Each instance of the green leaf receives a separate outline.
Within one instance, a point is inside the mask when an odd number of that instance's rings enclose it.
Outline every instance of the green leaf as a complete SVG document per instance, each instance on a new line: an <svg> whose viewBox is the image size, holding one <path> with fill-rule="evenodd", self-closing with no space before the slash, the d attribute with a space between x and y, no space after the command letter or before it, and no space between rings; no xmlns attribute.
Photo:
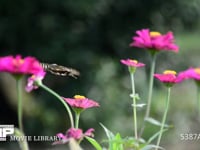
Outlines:
<svg viewBox="0 0 200 150"><path fill-rule="evenodd" d="M96 149L97 150L102 150L102 148L98 142L94 139L87 136L85 137Z"/></svg>
<svg viewBox="0 0 200 150"><path fill-rule="evenodd" d="M158 121L153 118L149 118L151 117L147 118L144 120L152 124L157 126L161 126L162 124L162 123ZM166 124L163 126L167 128L172 127L172 126Z"/></svg>
<svg viewBox="0 0 200 150"><path fill-rule="evenodd" d="M140 98L138 93L135 93L135 95L131 94L130 95L131 98L135 98L137 100L141 99Z"/></svg>
<svg viewBox="0 0 200 150"><path fill-rule="evenodd" d="M115 137L113 142L112 142L113 144L112 148L113 146L113 150L123 150L123 140L122 140L120 135L118 132Z"/></svg>
<svg viewBox="0 0 200 150"><path fill-rule="evenodd" d="M114 138L114 134L109 130L102 124L100 122L100 124L103 128L106 133L107 136L109 141L109 149L111 150L115 150L113 149L113 145L112 141Z"/></svg>
<svg viewBox="0 0 200 150"><path fill-rule="evenodd" d="M162 150L166 150L165 149L159 146L153 145L147 145L140 150L151 150L157 148Z"/></svg>
<svg viewBox="0 0 200 150"><path fill-rule="evenodd" d="M151 136L147 142L148 144L152 142L155 138L157 138L161 131L156 132L153 136ZM164 129L162 133L163 133L169 129Z"/></svg>
<svg viewBox="0 0 200 150"><path fill-rule="evenodd" d="M145 106L147 104L142 103L140 104L133 105L132 103L132 106L135 107L141 108Z"/></svg>
<svg viewBox="0 0 200 150"><path fill-rule="evenodd" d="M109 140L112 140L114 138L114 134L109 130L101 123L100 124L103 128Z"/></svg>

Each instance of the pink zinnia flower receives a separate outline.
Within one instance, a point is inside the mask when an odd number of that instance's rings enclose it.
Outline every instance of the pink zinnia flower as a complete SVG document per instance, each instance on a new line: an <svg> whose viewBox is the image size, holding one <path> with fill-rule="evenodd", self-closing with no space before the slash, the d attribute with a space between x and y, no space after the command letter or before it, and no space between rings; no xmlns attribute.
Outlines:
<svg viewBox="0 0 200 150"><path fill-rule="evenodd" d="M79 95L75 95L74 98L63 98L70 106L74 108L85 109L93 107L99 107L99 104L98 103L83 96Z"/></svg>
<svg viewBox="0 0 200 150"><path fill-rule="evenodd" d="M154 74L154 77L161 81L162 82L168 85L169 86L171 86L176 83L180 82L180 79L176 76L176 72L171 70L167 70L162 74Z"/></svg>
<svg viewBox="0 0 200 150"><path fill-rule="evenodd" d="M183 79L181 80L188 79L194 79L196 81L200 81L200 68L190 68L184 71L180 72L178 76L179 76L179 78Z"/></svg>
<svg viewBox="0 0 200 150"><path fill-rule="evenodd" d="M37 75L32 75L32 76L28 78L28 82L25 89L27 92L31 92L33 90L38 88L38 83L39 85L42 81L46 73L42 71L36 74Z"/></svg>
<svg viewBox="0 0 200 150"><path fill-rule="evenodd" d="M121 62L121 63L128 66L137 68L138 67L142 67L146 65L137 61L138 60L127 59L125 60L123 59L119 61Z"/></svg>
<svg viewBox="0 0 200 150"><path fill-rule="evenodd" d="M137 36L132 37L133 42L129 45L132 46L141 48L145 48L151 50L158 51L167 50L171 51L178 52L179 48L178 46L174 44L174 37L172 32L168 32L168 33L163 35L158 32L150 32L149 29L144 29L136 31Z"/></svg>
<svg viewBox="0 0 200 150"><path fill-rule="evenodd" d="M67 134L59 133L58 132L57 136L60 140L61 141L57 141L53 143L53 145L60 144L64 144L66 143L72 138L78 141L79 142L86 136L88 136L93 137L94 135L93 136L94 129L92 128L88 129L84 134L82 130L83 129L71 128L65 133Z"/></svg>
<svg viewBox="0 0 200 150"><path fill-rule="evenodd" d="M40 64L38 60L36 60L36 58L28 56L29 57L21 58L20 54L15 57L11 56L0 57L0 71L3 72L8 72L14 74L36 74L42 71L43 71L43 69Z"/></svg>

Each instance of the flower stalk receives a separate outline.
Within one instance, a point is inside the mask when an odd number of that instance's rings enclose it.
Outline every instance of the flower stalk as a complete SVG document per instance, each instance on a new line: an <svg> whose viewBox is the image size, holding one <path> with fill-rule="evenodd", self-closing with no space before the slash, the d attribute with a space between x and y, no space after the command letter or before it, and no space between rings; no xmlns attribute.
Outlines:
<svg viewBox="0 0 200 150"><path fill-rule="evenodd" d="M79 125L80 113L75 113L76 118L75 121L75 128L77 128L78 130Z"/></svg>
<svg viewBox="0 0 200 150"><path fill-rule="evenodd" d="M200 84L197 80L196 82L197 90L197 107L198 119L200 119Z"/></svg>
<svg viewBox="0 0 200 150"><path fill-rule="evenodd" d="M19 140L18 142L21 150L29 150L29 146L28 145L27 139L23 139L25 140ZM24 137L25 136L23 132L17 128L14 129L14 134L15 136L21 138L19 137Z"/></svg>
<svg viewBox="0 0 200 150"><path fill-rule="evenodd" d="M149 89L148 93L147 106L145 113L144 120L142 127L140 131L140 135L141 137L145 128L146 119L149 118L151 107L152 100L153 86L154 80L154 76L153 76L155 72L155 67L157 55L155 51L154 53L153 51L150 53L152 57L151 68L150 68L149 83L149 87L148 91Z"/></svg>
<svg viewBox="0 0 200 150"><path fill-rule="evenodd" d="M135 88L134 77L134 73L130 71L131 83L132 88L132 92L131 96L132 94L133 104L133 113L134 127L135 139L138 139L137 128L137 112L136 97Z"/></svg>
<svg viewBox="0 0 200 150"><path fill-rule="evenodd" d="M157 150L159 145L160 145L160 143L163 131L165 124L168 111L169 107L170 100L171 88L172 87L168 87L167 97L166 102L166 106L165 111L163 117L161 126L158 139L157 142L156 149L154 150Z"/></svg>
<svg viewBox="0 0 200 150"><path fill-rule="evenodd" d="M62 97L60 96L55 92L46 86L41 82L40 82L39 86L45 90L53 95L58 99L59 99L60 102L64 105L67 112L68 113L71 125L72 128L74 128L74 122L72 114L70 109L66 102L62 99L64 98L60 98Z"/></svg>
<svg viewBox="0 0 200 150"><path fill-rule="evenodd" d="M150 73L149 84L149 89L147 103L147 109L146 110L144 119L147 119L149 117L150 113L152 98L153 88L154 76L153 76L155 71L156 57L157 56L155 52L153 55L152 53L152 60Z"/></svg>
<svg viewBox="0 0 200 150"><path fill-rule="evenodd" d="M133 111L133 123L134 127L135 139L138 139L137 126L137 106L136 101L138 97L136 95L135 90L134 75L135 72L138 67L142 67L146 65L142 63L141 63L136 60L130 59L125 59L127 60L122 59L121 62L123 64L129 67L128 68L130 74L131 80L132 92L131 96L133 100L133 105L132 103Z"/></svg>
<svg viewBox="0 0 200 150"><path fill-rule="evenodd" d="M23 125L22 121L23 113L22 98L22 96L21 83L22 83L21 80L22 77L16 77L16 84L17 92L18 106L18 122L19 128L21 131L22 133L23 131Z"/></svg>

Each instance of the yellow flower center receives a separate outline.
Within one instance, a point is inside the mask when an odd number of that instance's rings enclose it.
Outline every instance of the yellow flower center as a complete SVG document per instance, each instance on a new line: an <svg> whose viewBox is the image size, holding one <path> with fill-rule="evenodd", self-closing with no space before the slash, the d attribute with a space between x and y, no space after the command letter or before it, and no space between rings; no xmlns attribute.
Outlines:
<svg viewBox="0 0 200 150"><path fill-rule="evenodd" d="M32 75L31 78L34 79L37 77L34 75Z"/></svg>
<svg viewBox="0 0 200 150"><path fill-rule="evenodd" d="M15 66L19 66L23 64L24 62L24 60L20 58L21 59L13 59L13 63Z"/></svg>
<svg viewBox="0 0 200 150"><path fill-rule="evenodd" d="M132 62L136 64L139 63L137 62L139 61L130 59L130 62Z"/></svg>
<svg viewBox="0 0 200 150"><path fill-rule="evenodd" d="M85 96L79 95L75 95L74 98L77 99L85 99Z"/></svg>
<svg viewBox="0 0 200 150"><path fill-rule="evenodd" d="M176 75L177 73L175 71L171 70L166 70L162 73L165 74L171 74Z"/></svg>
<svg viewBox="0 0 200 150"><path fill-rule="evenodd" d="M198 74L200 74L200 68L195 68L194 71Z"/></svg>
<svg viewBox="0 0 200 150"><path fill-rule="evenodd" d="M161 33L153 31L151 32L150 33L150 37L156 37L161 35Z"/></svg>

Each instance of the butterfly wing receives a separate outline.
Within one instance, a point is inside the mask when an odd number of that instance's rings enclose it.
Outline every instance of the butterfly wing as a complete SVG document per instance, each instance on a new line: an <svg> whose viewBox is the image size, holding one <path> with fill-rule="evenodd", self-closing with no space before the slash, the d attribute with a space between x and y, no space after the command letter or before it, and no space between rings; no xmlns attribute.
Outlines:
<svg viewBox="0 0 200 150"><path fill-rule="evenodd" d="M43 63L41 64L45 71L47 71L55 75L62 76L68 76L66 75L76 78L80 75L80 72L75 69L66 67L64 66L59 65L55 64L51 64Z"/></svg>

